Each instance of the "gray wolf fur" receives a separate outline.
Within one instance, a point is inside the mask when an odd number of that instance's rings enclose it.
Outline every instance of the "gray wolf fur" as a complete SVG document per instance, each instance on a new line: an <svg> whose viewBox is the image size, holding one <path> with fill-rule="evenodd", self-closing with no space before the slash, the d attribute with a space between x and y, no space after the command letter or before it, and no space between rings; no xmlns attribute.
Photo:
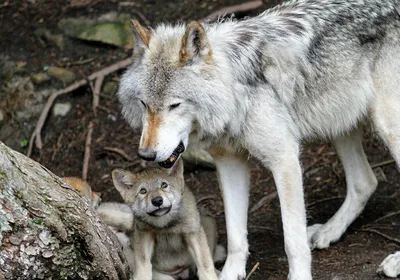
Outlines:
<svg viewBox="0 0 400 280"><path fill-rule="evenodd" d="M118 94L126 120L135 128L143 128L138 155L144 159L157 161L165 166L177 159L181 150L190 145L208 149L214 157L224 200L228 239L228 255L220 280L244 279L248 251L247 232L247 219L249 180L248 155L257 158L273 173L281 205L285 247L289 265L289 279L311 279L311 248L325 248L340 238L347 228L361 212L377 184L361 145L361 122L370 121L400 167L400 0L299 0L283 4L254 17L240 21L226 20L215 23L163 24L148 30L135 21L133 30L135 41L133 52L134 62L122 77ZM307 229L301 167L299 156L302 140L317 138L333 141L345 169L348 192L346 199L338 211L327 223L314 225Z"/></svg>
<svg viewBox="0 0 400 280"><path fill-rule="evenodd" d="M134 272L133 280L147 280L189 279L191 272L197 271L200 280L218 280L217 273L213 263L224 259L224 250L221 245L217 246L217 230L215 220L209 216L200 213L197 208L195 198L191 192L185 185L183 175L183 161L179 161L168 172L159 168L148 169L140 173L136 174L121 170L114 170L112 174L114 184L127 205L109 204L102 208L100 204L99 210L102 217L106 217L106 223L117 228L121 227L126 228L130 226L129 220L133 222L133 228L129 228L130 242L134 252L129 247L129 243L124 235L120 233L116 234L123 245L125 254ZM109 209L113 209L114 222L111 217ZM115 215L120 211L122 215Z"/></svg>

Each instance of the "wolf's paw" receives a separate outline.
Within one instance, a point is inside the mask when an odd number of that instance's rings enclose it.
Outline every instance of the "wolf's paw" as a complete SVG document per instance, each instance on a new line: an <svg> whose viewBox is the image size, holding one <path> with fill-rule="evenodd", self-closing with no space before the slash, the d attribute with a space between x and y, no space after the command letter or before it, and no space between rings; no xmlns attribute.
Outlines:
<svg viewBox="0 0 400 280"><path fill-rule="evenodd" d="M307 227L307 230L308 244L311 249L323 249L328 248L330 244L338 240L337 233L335 230L329 227L324 224L314 224L314 225ZM339 237L340 239L340 235L339 233Z"/></svg>
<svg viewBox="0 0 400 280"><path fill-rule="evenodd" d="M224 266L222 271L219 276L219 280L241 280L245 279L246 275L245 267L246 261L246 257L239 256L241 255L239 254L229 254L227 258Z"/></svg>
<svg viewBox="0 0 400 280"><path fill-rule="evenodd" d="M377 271L377 273L382 274L388 277L395 278L400 275L400 251L390 255L384 259L384 260L380 265Z"/></svg>

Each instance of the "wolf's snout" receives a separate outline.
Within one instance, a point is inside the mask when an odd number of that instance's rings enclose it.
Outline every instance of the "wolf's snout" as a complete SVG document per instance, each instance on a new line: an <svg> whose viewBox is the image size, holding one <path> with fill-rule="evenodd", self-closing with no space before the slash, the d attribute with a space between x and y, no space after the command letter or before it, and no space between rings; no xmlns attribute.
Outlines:
<svg viewBox="0 0 400 280"><path fill-rule="evenodd" d="M149 161L154 161L156 159L157 153L153 149L147 148L140 148L138 151L138 155L141 159Z"/></svg>
<svg viewBox="0 0 400 280"><path fill-rule="evenodd" d="M163 203L163 198L160 196L156 196L158 197L154 197L151 201L154 206L158 207L162 205Z"/></svg>

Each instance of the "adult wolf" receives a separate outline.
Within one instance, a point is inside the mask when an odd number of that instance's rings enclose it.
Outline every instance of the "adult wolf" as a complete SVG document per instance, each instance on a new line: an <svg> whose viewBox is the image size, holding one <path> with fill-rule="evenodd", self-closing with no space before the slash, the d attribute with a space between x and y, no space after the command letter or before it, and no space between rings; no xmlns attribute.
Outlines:
<svg viewBox="0 0 400 280"><path fill-rule="evenodd" d="M377 184L362 148L359 122L369 119L400 167L400 0L298 0L270 9L258 16L240 21L227 20L211 24L194 23L173 25L160 24L150 31L133 20L135 41L133 52L134 62L122 78L118 94L124 116L133 127L143 127L138 155L144 159L158 162L165 167L170 167L189 144L207 148L215 159L225 207L228 239L228 258L219 279L232 280L244 278L248 246L246 232L249 182L248 155L258 158L273 174L281 204L285 246L289 264L289 279L311 279L311 255L307 240L306 219L301 170L299 159L300 146L303 139L318 138L333 140L345 169L348 191L344 203L335 215L324 225L313 225L308 231L310 246L324 249L332 242L337 241L349 225L361 212Z"/></svg>

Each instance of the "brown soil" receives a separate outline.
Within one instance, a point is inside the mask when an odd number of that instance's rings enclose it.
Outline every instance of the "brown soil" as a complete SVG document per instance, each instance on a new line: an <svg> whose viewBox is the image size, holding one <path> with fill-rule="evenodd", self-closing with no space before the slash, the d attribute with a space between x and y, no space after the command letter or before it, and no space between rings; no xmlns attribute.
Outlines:
<svg viewBox="0 0 400 280"><path fill-rule="evenodd" d="M57 21L64 17L86 16L92 18L112 10L133 13L134 9L142 12L151 23L202 18L215 9L243 1L227 0L220 1L212 0L158 1L154 0L136 1L137 6L118 8L119 0L108 1L100 0L61 1L57 0L9 1L8 5L0 4L0 51L14 61L27 61L25 75L41 71L46 64L68 67L80 78L130 55L128 51L106 46L69 39L63 52L52 46L44 48L34 39L33 32L36 28L45 27L57 33ZM400 210L400 175L393 164L382 167L388 182L381 182L376 192L371 198L364 211L339 242L328 249L313 252L313 274L315 279L379 279L375 272L380 262L390 253L400 249L399 245L377 234L361 231L364 226L374 228L390 236L399 238L399 215L388 218L378 223L373 221L389 213ZM115 95L102 95L93 135L88 181L96 191L101 192L103 201L121 200L110 180L110 170L121 167L135 171L143 169L143 163L136 158L139 133L132 130L122 118ZM72 102L72 109L66 117L49 117L42 134L45 147L41 152L35 149L32 157L60 176L81 176L86 133L89 122L94 119L91 107L91 93L89 88L82 88L57 100ZM309 224L324 222L335 213L343 201L346 192L344 174L335 152L330 145L322 143L305 144L303 151L302 162L305 170L304 185L308 207ZM259 261L259 267L250 279L254 280L269 279L286 279L288 269L283 244L282 229L278 199L274 198L270 203L249 215L249 232L250 254L248 261L248 271ZM214 214L218 222L222 243L226 244L223 207L214 171L188 167L186 171L186 181L203 205ZM252 162L251 207L264 196L276 190L270 173L257 162ZM22 152L27 150L17 145L22 139L28 139L36 122L36 118L22 124L7 115L11 129L1 132L0 140ZM364 143L366 152L371 163L376 163L391 159L390 155L381 144L367 132ZM132 163L116 153L105 151L106 147L120 148L135 159ZM73 65L75 61L92 58L92 62L82 65ZM105 82L118 79L119 72L107 77ZM84 2L84 6L72 7L71 3ZM63 85L52 82L52 86L62 87Z"/></svg>

